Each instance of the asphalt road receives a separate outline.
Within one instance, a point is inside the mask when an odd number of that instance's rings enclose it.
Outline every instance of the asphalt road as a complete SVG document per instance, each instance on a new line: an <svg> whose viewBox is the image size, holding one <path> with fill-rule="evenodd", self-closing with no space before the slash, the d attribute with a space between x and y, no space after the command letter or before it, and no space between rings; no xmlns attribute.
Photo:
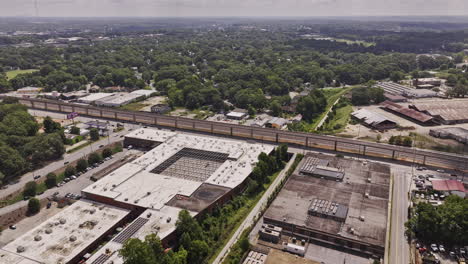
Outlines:
<svg viewBox="0 0 468 264"><path fill-rule="evenodd" d="M49 164L44 167L34 171L25 174L19 178L18 177L19 182L12 184L8 185L7 189L0 190L0 199L2 199L9 195L18 191L22 190L27 182L32 181L34 176L41 175L42 178L49 173L61 168L61 167L66 166L65 161L70 163L79 159L85 156L98 149L100 145L106 145L114 143L123 139L119 136L125 135L129 131L127 130L133 126L127 124L125 129L119 132L111 134L109 139L105 138L98 141L88 146L69 154L64 154L62 159L56 161ZM30 113L37 116L50 116L54 118L64 118L66 115L45 111L33 110L29 110ZM74 120L85 122L97 119L83 117L79 117ZM110 122L111 125L115 125L117 122Z"/></svg>
<svg viewBox="0 0 468 264"><path fill-rule="evenodd" d="M393 263L406 264L410 263L409 245L404 234L405 230L404 224L408 218L408 210L409 202L408 197L409 185L412 179L411 168L409 167L393 166L392 170L394 182L393 189L391 220L390 240L389 257L387 263Z"/></svg>
<svg viewBox="0 0 468 264"><path fill-rule="evenodd" d="M266 207L268 199L274 191L284 178L286 175L286 173L293 163L296 157L296 153L270 186L265 192L264 194L255 206L242 223L238 228L225 246L212 263L217 264L222 263L224 257L228 254L230 249L237 241L241 235L243 231L255 223L255 218L258 216L262 209Z"/></svg>
<svg viewBox="0 0 468 264"><path fill-rule="evenodd" d="M90 184L94 182L89 179L94 174L104 169L113 163L117 160L122 158L136 150L130 150L124 149L124 151L115 154L112 159L108 160L101 164L96 168L90 170L80 176L76 179L72 180L60 187L52 188L47 190L42 194L35 197L41 199L51 197L55 192L59 192L59 196L64 196L68 193L76 194L80 194L82 189L83 189L90 185ZM28 201L21 201L14 204L1 208L0 209L0 215L2 215L16 210L24 206L27 206Z"/></svg>

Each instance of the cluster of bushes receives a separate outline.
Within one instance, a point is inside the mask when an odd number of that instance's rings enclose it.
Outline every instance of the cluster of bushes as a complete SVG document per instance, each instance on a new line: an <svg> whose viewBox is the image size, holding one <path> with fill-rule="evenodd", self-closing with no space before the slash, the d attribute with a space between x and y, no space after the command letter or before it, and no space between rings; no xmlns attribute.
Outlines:
<svg viewBox="0 0 468 264"><path fill-rule="evenodd" d="M405 146L410 147L412 146L413 140L410 136L391 136L389 140L389 144L401 146Z"/></svg>

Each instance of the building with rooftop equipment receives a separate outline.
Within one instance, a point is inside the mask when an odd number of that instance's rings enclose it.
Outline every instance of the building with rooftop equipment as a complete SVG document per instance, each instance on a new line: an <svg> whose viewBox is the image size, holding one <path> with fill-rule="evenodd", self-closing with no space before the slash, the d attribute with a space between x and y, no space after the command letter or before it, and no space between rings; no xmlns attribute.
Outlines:
<svg viewBox="0 0 468 264"><path fill-rule="evenodd" d="M290 177L283 188L264 215L264 224L276 226L282 228L282 234L312 243L371 257L384 256L388 212L389 197L390 167L384 164L365 162L352 159L345 159L327 155L309 153L304 158ZM343 172L342 181L333 177L321 176L309 172L320 166L331 167Z"/></svg>
<svg viewBox="0 0 468 264"><path fill-rule="evenodd" d="M384 130L396 128L397 124L395 121L391 120L384 116L366 109L362 108L350 114L354 117L354 118L362 122L367 126L378 130Z"/></svg>
<svg viewBox="0 0 468 264"><path fill-rule="evenodd" d="M155 232L167 248L176 244L176 223L180 211L186 210L194 217L198 217L229 201L246 187L247 180L261 153L271 154L274 146L235 140L230 140L152 129L143 128L126 135L124 142L124 146L144 147L150 150L138 158L124 165L82 190L83 200L79 201L31 231L4 247L0 254L0 262L3 258L14 263L28 264L49 263L77 263L83 260L90 264L124 264L118 252L129 238L142 238ZM101 239L105 237L111 240L102 246Z"/></svg>
<svg viewBox="0 0 468 264"><path fill-rule="evenodd" d="M75 203L5 246L0 253L0 263L16 263L20 264L27 263L33 263L37 264L42 263L52 264L59 263L76 263L89 251L96 247L100 243L110 234L114 233L117 227L126 221L131 211L92 201L80 200ZM4 257L3 252L7 252Z"/></svg>
<svg viewBox="0 0 468 264"><path fill-rule="evenodd" d="M241 120L247 117L248 115L246 110L242 109L234 109L234 110L226 114L226 117L229 119L237 120Z"/></svg>
<svg viewBox="0 0 468 264"><path fill-rule="evenodd" d="M169 246L176 243L175 230L175 223L181 210L188 210L192 216L197 217L230 200L243 189L260 153L264 152L268 154L273 150L273 146L242 141L220 139L159 130L142 128L127 135L124 141L124 146L140 147L150 149L141 157L119 168L82 191L83 196L90 200L104 203L129 210L136 216L128 226L88 260L88 264L98 260L106 260L98 263L122 263L122 259L118 256L117 251L122 247L123 243L131 237L143 238L150 233L157 233L164 245Z"/></svg>
<svg viewBox="0 0 468 264"><path fill-rule="evenodd" d="M145 95L128 93L124 92L118 92L120 93L115 93L107 97L102 98L95 101L94 100L94 104L98 106L111 107L120 107L136 101L145 97Z"/></svg>
<svg viewBox="0 0 468 264"><path fill-rule="evenodd" d="M78 99L77 102L87 104L92 104L96 101L112 95L114 94L110 93L91 93L92 94L88 94L90 95Z"/></svg>

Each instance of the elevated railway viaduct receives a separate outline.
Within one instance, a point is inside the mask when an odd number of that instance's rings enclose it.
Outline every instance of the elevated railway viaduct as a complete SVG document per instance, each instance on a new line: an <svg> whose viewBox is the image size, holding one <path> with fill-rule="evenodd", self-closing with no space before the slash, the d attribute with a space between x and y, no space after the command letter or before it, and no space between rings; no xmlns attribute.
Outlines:
<svg viewBox="0 0 468 264"><path fill-rule="evenodd" d="M28 107L34 109L45 110L66 113L76 112L84 116L109 119L120 121L133 122L164 127L231 137L237 137L275 143L285 143L308 148L322 149L339 152L356 154L371 157L390 159L399 161L412 162L422 165L465 171L468 169L468 156L404 147L344 138L299 132L283 131L274 129L249 127L247 126L186 118L161 115L157 114L122 110L116 109L83 105L51 100L27 98L20 98L19 102Z"/></svg>

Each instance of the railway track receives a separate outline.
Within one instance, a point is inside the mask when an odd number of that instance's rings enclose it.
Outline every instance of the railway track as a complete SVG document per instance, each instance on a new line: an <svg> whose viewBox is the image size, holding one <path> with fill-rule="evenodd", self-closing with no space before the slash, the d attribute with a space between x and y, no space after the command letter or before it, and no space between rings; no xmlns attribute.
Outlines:
<svg viewBox="0 0 468 264"><path fill-rule="evenodd" d="M468 156L404 147L372 142L299 132L283 131L274 129L249 127L247 126L186 118L160 115L152 113L128 111L111 108L99 107L76 104L50 100L27 98L20 98L19 102L29 108L67 113L76 112L81 115L122 121L126 121L159 126L176 129L181 129L190 131L208 133L217 135L258 140L275 143L286 143L304 147L329 150L339 152L356 154L365 156L383 158L409 162L414 162L421 165L438 167L462 171L468 170Z"/></svg>

